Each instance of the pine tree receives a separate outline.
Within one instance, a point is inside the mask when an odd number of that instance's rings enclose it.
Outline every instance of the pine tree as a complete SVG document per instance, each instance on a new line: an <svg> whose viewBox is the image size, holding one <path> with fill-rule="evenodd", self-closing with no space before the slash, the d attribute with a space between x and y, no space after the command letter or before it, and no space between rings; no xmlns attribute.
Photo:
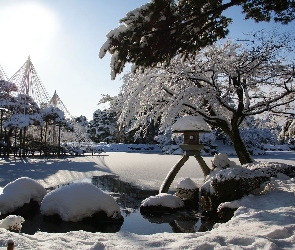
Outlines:
<svg viewBox="0 0 295 250"><path fill-rule="evenodd" d="M222 12L234 6L241 6L246 18L254 19L257 22L274 20L283 24L287 24L295 19L295 2L292 0L276 0L272 1L264 0L233 0L229 1L211 0L153 0L148 3L136 9L129 12L125 17L120 20L121 26L111 31L107 35L107 40L101 48L99 56L103 58L107 51L112 55L111 64L111 74L113 79L122 72L127 62L144 68L154 66L158 63L169 63L172 58L177 55L187 56L195 53L206 46L212 44L221 38L225 38L228 33L228 25L232 22L231 18L225 16Z"/></svg>

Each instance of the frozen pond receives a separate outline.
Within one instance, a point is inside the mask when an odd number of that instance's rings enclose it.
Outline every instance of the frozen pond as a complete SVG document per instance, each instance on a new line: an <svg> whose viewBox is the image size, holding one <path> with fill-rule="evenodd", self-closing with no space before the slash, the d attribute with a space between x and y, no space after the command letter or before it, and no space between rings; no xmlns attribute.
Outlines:
<svg viewBox="0 0 295 250"><path fill-rule="evenodd" d="M124 223L119 225L89 225L73 223L69 223L57 224L48 222L44 222L39 214L32 215L27 218L23 228L27 233L32 234L37 231L54 232L67 232L73 230L83 230L93 232L115 232L122 231L133 232L137 234L148 234L166 232L182 232L203 231L208 230L201 223L197 211L184 211L172 216L168 214L158 218L155 216L142 216L139 211L139 206L141 201L148 196L156 194L167 174L178 161L182 157L178 155L169 155L138 153L106 152L104 156L88 156L44 159L40 158L6 158L0 159L0 187L4 187L8 183L18 178L25 176L37 180L46 188L64 184L83 179L95 183L104 185L103 189L111 193L120 205L124 219ZM190 157L177 175L175 180L172 184L171 191L175 190L176 185L185 177L189 177L200 185L204 180L203 174L197 162L194 157ZM281 162L293 165L295 158L294 151L288 152L268 152L266 155L253 157L257 160ZM211 166L212 157L203 157L209 166ZM229 159L238 162L237 157L234 156ZM95 179L88 179L93 176L97 176ZM120 176L119 180L113 176ZM138 188L131 188L136 185Z"/></svg>
<svg viewBox="0 0 295 250"><path fill-rule="evenodd" d="M21 177L28 177L36 180L46 188L63 184L69 183L73 181L89 177L109 174L118 175L123 180L135 184L144 188L155 189L159 189L168 173L181 157L180 155L170 155L138 153L108 152L101 156L89 156L43 159L45 158L4 158L0 159L0 187L3 187L10 182ZM183 178L188 177L200 185L203 181L204 177L199 165L194 157L190 157L181 169L172 185L173 190ZM254 160L262 160L278 162L294 165L295 155L294 151L286 152L269 152L265 155L259 156L254 156ZM212 156L205 156L204 159L208 166L211 166ZM230 159L238 163L237 156L229 156Z"/></svg>

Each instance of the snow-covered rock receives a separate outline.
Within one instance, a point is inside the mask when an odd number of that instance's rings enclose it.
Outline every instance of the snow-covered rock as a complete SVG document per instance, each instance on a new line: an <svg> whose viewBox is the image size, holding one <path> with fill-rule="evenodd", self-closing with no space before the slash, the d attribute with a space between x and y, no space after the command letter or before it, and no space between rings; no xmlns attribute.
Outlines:
<svg viewBox="0 0 295 250"><path fill-rule="evenodd" d="M185 206L188 207L194 208L198 208L199 204L199 189L196 183L189 178L184 178L186 179L181 180L179 184L177 186L177 191L175 195L180 198L181 198L184 203Z"/></svg>
<svg viewBox="0 0 295 250"><path fill-rule="evenodd" d="M183 189L190 190L198 189L198 187L196 183L189 178L184 178L184 179L180 181L177 185L178 190L179 189Z"/></svg>
<svg viewBox="0 0 295 250"><path fill-rule="evenodd" d="M73 184L67 185L57 189L47 194L42 201L40 210L43 215L48 216L55 215L59 215L63 221L70 221L75 222L80 221L85 218L90 217L94 214L102 211L106 213L107 217L114 219L121 219L122 217L119 206L116 202L114 198L102 191L97 187L89 183L75 183Z"/></svg>
<svg viewBox="0 0 295 250"><path fill-rule="evenodd" d="M9 213L21 207L25 204L30 202L31 200L39 203L40 204L43 198L46 194L46 191L44 187L34 180L26 177L21 177L12 182L9 183L5 186L0 194L0 213L4 214Z"/></svg>
<svg viewBox="0 0 295 250"><path fill-rule="evenodd" d="M20 231L22 227L22 223L25 221L23 217L14 215L10 215L8 216L2 220L0 220L0 228L4 228L4 229L16 231Z"/></svg>
<svg viewBox="0 0 295 250"><path fill-rule="evenodd" d="M174 195L165 193L161 193L155 196L151 196L142 201L142 202L140 207L141 211L147 209L145 208L150 208L152 209L156 207L157 208L172 210L177 209L184 207L184 202L178 197Z"/></svg>

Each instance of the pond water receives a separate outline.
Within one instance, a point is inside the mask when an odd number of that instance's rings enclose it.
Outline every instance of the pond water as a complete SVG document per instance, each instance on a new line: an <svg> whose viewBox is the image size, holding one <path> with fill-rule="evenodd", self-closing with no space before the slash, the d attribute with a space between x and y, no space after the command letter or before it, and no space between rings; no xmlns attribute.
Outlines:
<svg viewBox="0 0 295 250"><path fill-rule="evenodd" d="M82 230L90 232L97 232L112 233L122 231L144 235L167 232L174 233L206 231L211 229L212 225L203 222L197 210L182 210L175 213L147 214L140 214L140 207L141 201L150 196L158 194L158 190L143 190L139 187L134 186L129 183L124 182L114 175L107 175L81 180L76 182L89 182L95 185L115 198L121 209L121 212L124 218L124 222L99 222L91 221L91 223L79 222L64 222L48 220L44 219L39 211L31 212L22 215L25 219L21 232L28 234L33 234L39 231L53 233L63 233L71 231Z"/></svg>

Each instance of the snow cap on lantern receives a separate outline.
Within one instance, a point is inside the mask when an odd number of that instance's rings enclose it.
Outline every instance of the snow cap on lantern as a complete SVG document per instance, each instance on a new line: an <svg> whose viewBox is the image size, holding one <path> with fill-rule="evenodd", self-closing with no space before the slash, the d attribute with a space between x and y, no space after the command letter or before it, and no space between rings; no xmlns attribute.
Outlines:
<svg viewBox="0 0 295 250"><path fill-rule="evenodd" d="M191 144L189 145L195 144L199 144L199 133L202 132L210 132L211 130L207 123L204 120L201 116L184 116L176 121L172 126L172 131L175 133L183 133L184 135L184 144Z"/></svg>

